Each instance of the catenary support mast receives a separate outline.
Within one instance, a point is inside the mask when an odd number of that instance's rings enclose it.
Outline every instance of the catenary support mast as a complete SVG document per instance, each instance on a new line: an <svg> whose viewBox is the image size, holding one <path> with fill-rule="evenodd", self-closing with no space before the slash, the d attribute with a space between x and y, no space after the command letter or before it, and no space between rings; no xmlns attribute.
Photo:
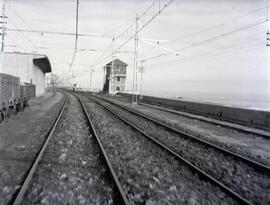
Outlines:
<svg viewBox="0 0 270 205"><path fill-rule="evenodd" d="M133 105L137 104L137 99L138 83L137 75L138 73L138 39L139 41L138 34L138 15L136 15L136 22L135 33L135 37L134 54L134 60L133 77L133 81L132 94L131 105Z"/></svg>
<svg viewBox="0 0 270 205"><path fill-rule="evenodd" d="M4 72L4 55L5 39L6 31L7 17L5 13L6 6L5 3L6 3L5 0L2 0L3 3L2 8L2 12L0 18L0 27L1 33L0 31L1 39L1 50L0 59L1 57L0 62L0 73L3 72Z"/></svg>

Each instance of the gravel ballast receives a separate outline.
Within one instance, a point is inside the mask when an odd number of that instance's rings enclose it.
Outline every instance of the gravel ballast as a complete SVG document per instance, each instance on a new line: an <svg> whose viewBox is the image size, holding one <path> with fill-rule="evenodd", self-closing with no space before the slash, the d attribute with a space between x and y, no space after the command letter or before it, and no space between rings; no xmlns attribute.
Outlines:
<svg viewBox="0 0 270 205"><path fill-rule="evenodd" d="M161 121L187 133L194 135L200 138L213 143L254 160L266 165L270 166L270 154L269 150L270 144L270 140L259 135L252 133L248 133L238 130L220 125L213 124L203 121L191 118L181 115L169 112L152 107L146 106L140 104L132 107L134 109L157 120ZM120 103L127 106L131 106L129 102L118 101L114 100L115 102Z"/></svg>
<svg viewBox="0 0 270 205"><path fill-rule="evenodd" d="M255 204L270 204L270 191L269 189L270 179L269 175L257 172L251 167L231 157L226 156L218 151L183 137L173 132L169 131L161 126L143 118L135 115L111 104L102 102L104 104L137 126L151 136L163 143L194 164L238 193Z"/></svg>
<svg viewBox="0 0 270 205"><path fill-rule="evenodd" d="M118 196L112 183L106 165L105 165L98 145L93 135L91 135L89 129L86 117L78 100L74 96L70 95L70 100L67 108L59 122L55 132L49 143L47 148L35 174L29 188L26 193L24 204L90 204L100 204L105 205L118 204L116 201Z"/></svg>
<svg viewBox="0 0 270 205"><path fill-rule="evenodd" d="M169 204L237 204L232 198L213 185L199 178L197 174L193 172L183 164L170 155L165 151L155 145L143 136L124 123L97 104L84 97L84 101L87 102L86 107L100 137L104 147L124 189L130 199L132 204L144 204L148 205Z"/></svg>
<svg viewBox="0 0 270 205"><path fill-rule="evenodd" d="M16 190L20 188L21 181L34 160L36 154L40 148L44 141L47 133L50 129L64 103L65 96L58 92L48 91L41 96L30 100L29 105L23 112L20 112L16 115L12 115L0 124L0 205L8 204Z"/></svg>

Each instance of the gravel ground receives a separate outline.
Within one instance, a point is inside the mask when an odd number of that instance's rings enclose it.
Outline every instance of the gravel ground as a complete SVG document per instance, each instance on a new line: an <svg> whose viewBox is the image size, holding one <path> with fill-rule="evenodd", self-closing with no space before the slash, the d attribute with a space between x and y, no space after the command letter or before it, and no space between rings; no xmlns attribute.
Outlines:
<svg viewBox="0 0 270 205"><path fill-rule="evenodd" d="M61 93L50 91L39 97L35 98L30 101L29 106L24 111L12 116L0 124L0 205L8 204L13 194L19 187L24 175L29 168L35 156L43 142L47 133L57 116L57 114L60 110L64 102L64 97Z"/></svg>
<svg viewBox="0 0 270 205"><path fill-rule="evenodd" d="M195 119L190 118L175 114L160 110L146 106L138 105L131 107L134 109L145 114L163 122L172 126L178 129L196 136L230 150L236 153L238 153L263 164L270 166L270 154L269 150L270 144L270 140L255 134L248 134L244 132L230 128L205 122ZM130 106L130 103L125 102L121 101L116 101L119 103Z"/></svg>
<svg viewBox="0 0 270 205"><path fill-rule="evenodd" d="M106 167L103 160L97 143L94 137L90 134L87 122L81 106L78 101L74 96L70 95L70 101L67 109L60 120L55 133L50 142L35 174L25 197L24 204L97 204L107 205L112 204L117 204L117 197L119 197L116 193L114 187L111 183Z"/></svg>
<svg viewBox="0 0 270 205"><path fill-rule="evenodd" d="M107 103L103 103L131 122L135 124L151 136L168 146L185 158L226 185L255 204L270 204L270 179L269 175L258 173L251 167L231 157L228 157L219 152L214 149L210 148L188 139L182 137L150 121L138 116L132 115L128 112L118 107Z"/></svg>
<svg viewBox="0 0 270 205"><path fill-rule="evenodd" d="M88 99L84 98L87 108L106 151L118 176L120 181L132 204L144 204L148 205L171 204L236 204L236 202L218 188L213 186L208 182L201 180L198 175L192 172L183 164L176 160L144 137L98 105L92 102Z"/></svg>

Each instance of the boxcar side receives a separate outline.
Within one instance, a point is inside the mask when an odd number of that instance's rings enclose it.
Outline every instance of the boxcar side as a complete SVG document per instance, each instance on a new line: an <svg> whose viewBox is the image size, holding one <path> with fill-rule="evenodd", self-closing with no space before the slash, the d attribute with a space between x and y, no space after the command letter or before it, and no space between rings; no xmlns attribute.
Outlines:
<svg viewBox="0 0 270 205"><path fill-rule="evenodd" d="M0 73L0 108L1 116L2 118L7 115L9 114L9 112L10 108L15 110L16 111L17 110L17 106L20 102L20 79L17 77L10 75L2 73Z"/></svg>
<svg viewBox="0 0 270 205"><path fill-rule="evenodd" d="M21 83L20 88L20 96L23 106L27 106L30 99L35 97L35 92L36 94L35 89L36 91L35 85L27 83Z"/></svg>

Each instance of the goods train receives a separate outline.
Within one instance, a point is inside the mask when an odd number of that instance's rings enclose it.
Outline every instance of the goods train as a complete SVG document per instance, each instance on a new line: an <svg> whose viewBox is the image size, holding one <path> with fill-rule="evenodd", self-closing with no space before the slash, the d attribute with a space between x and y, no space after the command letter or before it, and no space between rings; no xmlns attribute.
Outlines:
<svg viewBox="0 0 270 205"><path fill-rule="evenodd" d="M35 85L27 83L20 83L20 78L7 74L1 73L0 74L0 122L10 114L16 113L23 108L28 105L28 102L30 98L35 97Z"/></svg>

